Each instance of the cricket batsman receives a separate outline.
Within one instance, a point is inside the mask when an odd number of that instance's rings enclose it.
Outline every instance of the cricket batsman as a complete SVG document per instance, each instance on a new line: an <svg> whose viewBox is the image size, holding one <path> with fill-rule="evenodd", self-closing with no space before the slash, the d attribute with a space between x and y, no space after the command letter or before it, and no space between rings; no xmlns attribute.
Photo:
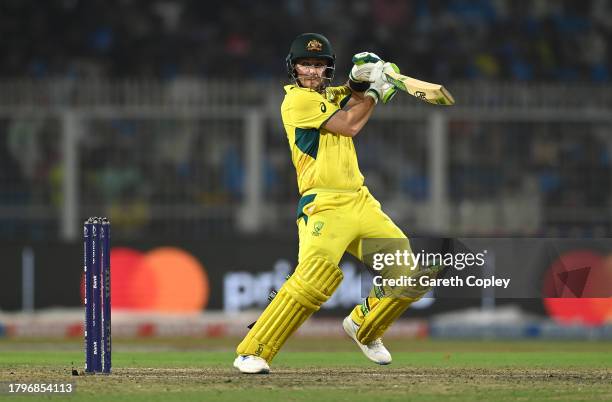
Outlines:
<svg viewBox="0 0 612 402"><path fill-rule="evenodd" d="M284 87L286 94L281 107L281 112L301 196L297 210L297 223L299 235L298 265L238 347L234 366L244 373L268 373L270 363L291 334L328 300L341 283L343 275L338 265L345 250L362 260L362 239L400 239L408 250L410 245L406 236L381 209L381 205L369 192L359 168L353 138L360 133L378 104L388 103L396 93L396 88L385 81L383 72L391 69L400 72L396 65L382 61L375 53L363 52L353 56L353 66L346 85L334 87L330 85L334 75L335 57L331 44L322 34L304 33L295 38L286 59L287 71L293 83ZM416 300L430 289L415 289L407 296L388 297L382 288L374 287L367 298L353 309L343 322L343 327L348 336L355 341L367 358L381 365L389 364L392 359L381 338L390 325Z"/></svg>

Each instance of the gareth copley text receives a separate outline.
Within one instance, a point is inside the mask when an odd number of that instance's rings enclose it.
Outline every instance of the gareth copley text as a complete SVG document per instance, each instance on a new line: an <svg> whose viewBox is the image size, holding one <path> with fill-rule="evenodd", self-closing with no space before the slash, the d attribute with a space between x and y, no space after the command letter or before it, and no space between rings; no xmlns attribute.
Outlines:
<svg viewBox="0 0 612 402"><path fill-rule="evenodd" d="M401 276L397 278L384 278L379 275L373 277L373 283L375 286L396 287L413 287L417 286L424 287L478 287L482 288L499 287L507 289L510 284L511 278L500 278L493 276L485 278L479 278L473 275L467 276L465 279L460 277L440 278L434 278L427 276L413 277L405 276Z"/></svg>

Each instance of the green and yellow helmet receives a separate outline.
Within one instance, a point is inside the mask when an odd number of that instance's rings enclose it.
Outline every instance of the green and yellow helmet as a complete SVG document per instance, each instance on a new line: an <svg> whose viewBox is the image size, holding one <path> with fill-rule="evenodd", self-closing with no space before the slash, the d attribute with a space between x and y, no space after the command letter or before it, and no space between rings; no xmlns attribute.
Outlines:
<svg viewBox="0 0 612 402"><path fill-rule="evenodd" d="M336 58L329 40L323 35L316 33L304 33L297 36L292 42L289 53L286 58L286 64L287 72L290 78L297 82L297 77L295 71L295 60L302 58L321 58L327 60L328 66L325 72L325 77L330 83L333 78L335 69L335 60Z"/></svg>

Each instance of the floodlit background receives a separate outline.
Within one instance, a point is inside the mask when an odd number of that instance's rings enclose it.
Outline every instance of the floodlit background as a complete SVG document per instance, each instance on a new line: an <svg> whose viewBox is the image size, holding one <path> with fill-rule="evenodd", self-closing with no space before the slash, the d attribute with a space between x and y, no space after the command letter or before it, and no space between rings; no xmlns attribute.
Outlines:
<svg viewBox="0 0 612 402"><path fill-rule="evenodd" d="M372 119L355 140L366 183L386 211L410 237L518 237L583 239L579 250L567 247L523 278L540 287L557 257L571 258L564 268L578 268L585 263L612 273L611 213L612 95L612 5L606 1L502 1L292 0L272 2L132 1L34 1L4 0L0 5L0 263L0 336L80 337L82 332L80 278L82 270L82 222L89 216L108 216L112 221L114 334L118 336L239 336L266 303L269 290L280 286L297 261L295 210L299 194L279 110L286 78L284 59L292 39L301 32L321 32L330 39L337 55L336 84L345 82L353 53L370 50L395 63L408 75L447 86L458 104L451 108L430 106L401 93L388 105L378 106ZM503 300L488 292L461 299L439 299L434 294L410 310L390 335L428 337L538 337L612 339L612 305L610 298L522 299ZM359 299L360 264L347 258L341 264L347 278L341 290L301 334L341 335L340 320Z"/></svg>

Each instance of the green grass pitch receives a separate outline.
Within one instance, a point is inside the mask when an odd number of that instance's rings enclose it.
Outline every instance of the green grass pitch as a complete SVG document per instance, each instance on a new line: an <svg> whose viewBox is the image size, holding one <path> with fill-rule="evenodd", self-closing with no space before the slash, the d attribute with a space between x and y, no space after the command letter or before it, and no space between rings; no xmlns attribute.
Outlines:
<svg viewBox="0 0 612 402"><path fill-rule="evenodd" d="M71 375L72 368L82 371L83 360L82 341L24 340L6 340L0 340L0 381L6 387L7 382L33 383L72 382L77 386L73 396L19 396L0 394L0 400L22 401L49 400L88 401L101 400L124 401L330 401L467 401L484 400L507 401L583 401L612 400L612 342L523 342L391 340L386 343L393 355L394 361L390 366L378 366L369 362L348 339L292 339L274 361L270 375L242 375L232 368L233 352L237 339L198 340L190 339L115 340L113 356L113 375Z"/></svg>

